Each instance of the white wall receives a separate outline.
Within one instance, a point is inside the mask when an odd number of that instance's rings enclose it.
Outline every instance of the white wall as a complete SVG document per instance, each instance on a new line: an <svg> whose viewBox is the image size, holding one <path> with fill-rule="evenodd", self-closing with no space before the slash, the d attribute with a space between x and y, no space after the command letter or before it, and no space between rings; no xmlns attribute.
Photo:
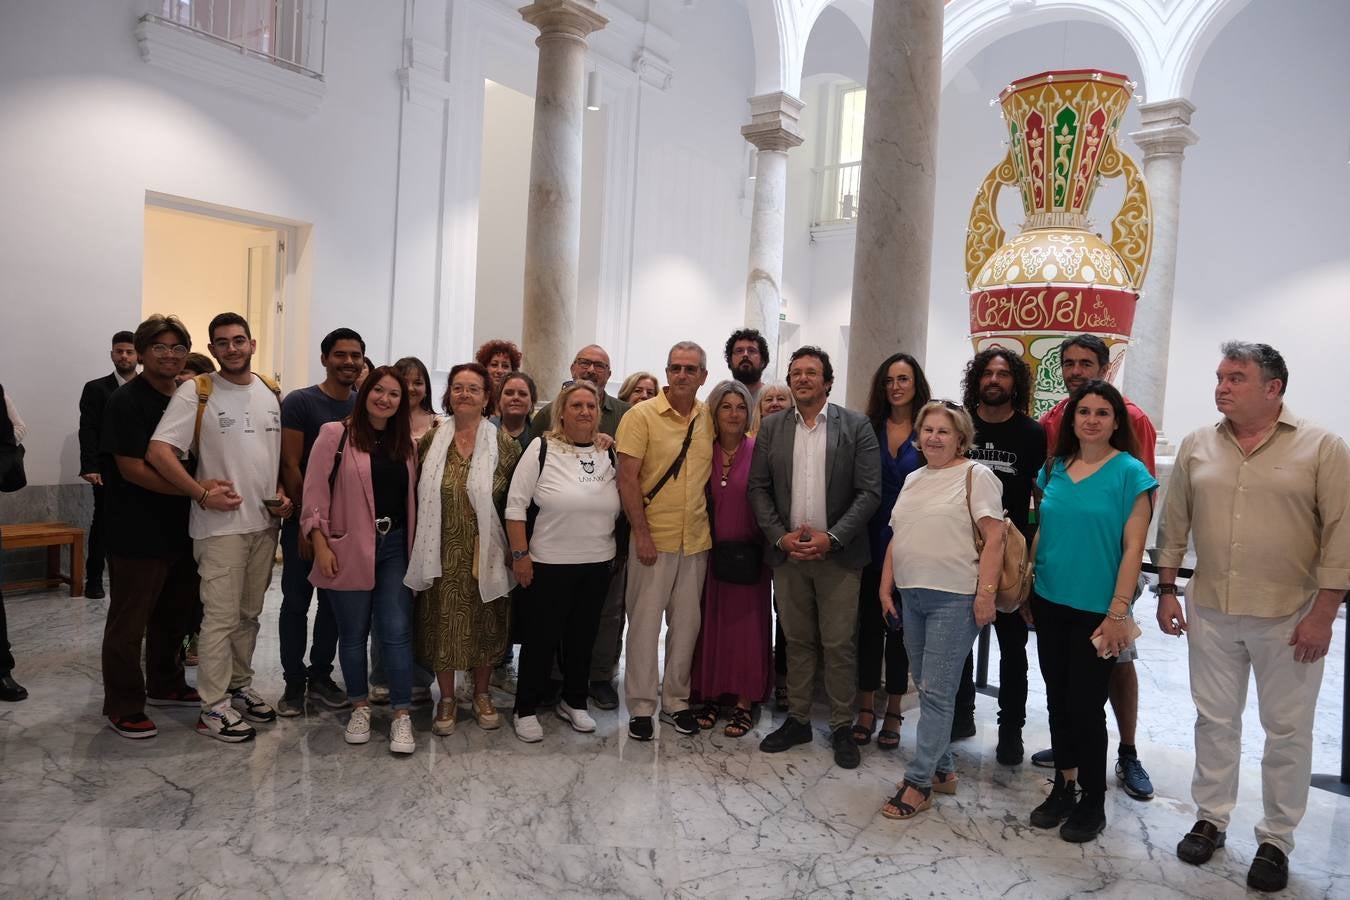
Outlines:
<svg viewBox="0 0 1350 900"><path fill-rule="evenodd" d="M518 342L522 330L525 235L528 201L534 105L532 97L488 80L485 86L482 146L483 150L478 225L477 272L473 346L494 338L506 338Z"/></svg>

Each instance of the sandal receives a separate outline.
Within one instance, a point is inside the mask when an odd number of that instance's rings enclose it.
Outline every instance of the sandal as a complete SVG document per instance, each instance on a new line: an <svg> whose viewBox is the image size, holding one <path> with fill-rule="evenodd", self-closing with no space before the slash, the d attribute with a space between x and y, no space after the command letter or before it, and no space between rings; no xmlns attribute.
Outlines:
<svg viewBox="0 0 1350 900"><path fill-rule="evenodd" d="M750 731L753 726L752 711L735 705L730 715L727 723L724 727L724 734L729 737L738 738L743 736Z"/></svg>
<svg viewBox="0 0 1350 900"><path fill-rule="evenodd" d="M935 772L933 777L932 788L933 792L952 795L956 794L959 780L957 773L953 772Z"/></svg>
<svg viewBox="0 0 1350 900"><path fill-rule="evenodd" d="M900 741L899 729L903 721L903 715L899 713L893 713L887 712L884 717L883 726L877 736L876 742L879 749L886 751L890 751L898 748ZM888 727L893 719L896 725L893 729Z"/></svg>
<svg viewBox="0 0 1350 900"><path fill-rule="evenodd" d="M865 714L872 717L870 726L865 727L856 721L851 728L851 734L853 742L861 747L871 742L873 732L876 730L877 724L875 712L870 708L862 707L858 709L859 719Z"/></svg>
<svg viewBox="0 0 1350 900"><path fill-rule="evenodd" d="M712 702L707 702L696 713L695 718L701 730L709 730L713 728L720 715L720 710L717 704Z"/></svg>
<svg viewBox="0 0 1350 900"><path fill-rule="evenodd" d="M891 819L909 819L931 807L931 788L925 789L906 781L902 783L894 796L882 807L881 812L884 817ZM911 788L918 792L922 797L921 803L914 805L904 802L903 797L906 791Z"/></svg>

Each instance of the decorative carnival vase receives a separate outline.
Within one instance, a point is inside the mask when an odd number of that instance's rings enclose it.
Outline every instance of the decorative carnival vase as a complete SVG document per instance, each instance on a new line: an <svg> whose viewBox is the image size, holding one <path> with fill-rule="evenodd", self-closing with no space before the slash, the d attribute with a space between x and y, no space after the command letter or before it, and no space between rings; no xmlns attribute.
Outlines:
<svg viewBox="0 0 1350 900"><path fill-rule="evenodd" d="M1057 349L1065 337L1086 332L1100 336L1111 350L1108 378L1115 376L1129 341L1135 309L1150 256L1152 239L1151 206L1145 182L1135 162L1118 148L1116 135L1134 86L1125 76L1094 70L1045 72L1018 80L1004 89L999 98L1010 135L1009 152L985 179L974 200L968 225L965 261L969 294L971 338L977 352L997 344L1016 351L1030 364L1033 375L1033 415L1041 415L1066 396ZM1110 243L1091 230L1086 214L1102 176L1125 178L1125 200L1112 222ZM1008 241L997 216L997 199L1003 185L1017 185L1026 217L1021 232Z"/></svg>

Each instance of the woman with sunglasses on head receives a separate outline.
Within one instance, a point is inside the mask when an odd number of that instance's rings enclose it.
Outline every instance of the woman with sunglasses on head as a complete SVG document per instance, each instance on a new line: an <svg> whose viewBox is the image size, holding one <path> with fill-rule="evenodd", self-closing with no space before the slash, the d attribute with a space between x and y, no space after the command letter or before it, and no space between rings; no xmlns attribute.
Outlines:
<svg viewBox="0 0 1350 900"><path fill-rule="evenodd" d="M389 734L389 748L393 753L410 754L416 749L411 722L412 661L410 629L412 594L403 584L416 522L416 457L409 424L409 401L403 381L394 367L384 366L373 369L357 396L352 415L343 421L325 424L319 431L306 472L301 530L313 540L314 562L309 578L314 586L330 590L339 633L339 659L353 711L345 730L346 743L365 744L370 738L370 704L367 671L367 647L373 619L378 619L383 663L389 682L389 698L394 715Z"/></svg>
<svg viewBox="0 0 1350 900"><path fill-rule="evenodd" d="M878 593L882 613L888 620L902 619L906 651L920 697L920 715L916 730L916 750L894 795L880 810L886 818L908 819L930 807L932 792L956 794L958 779L949 742L962 666L981 627L995 620L995 600L1003 553L1002 485L990 469L965 457L975 431L968 411L949 400L927 402L919 411L912 430L926 464L907 475L889 520L893 535L884 557ZM977 551L971 524L978 528L984 543L983 552ZM898 586L903 607L897 611L893 593Z"/></svg>

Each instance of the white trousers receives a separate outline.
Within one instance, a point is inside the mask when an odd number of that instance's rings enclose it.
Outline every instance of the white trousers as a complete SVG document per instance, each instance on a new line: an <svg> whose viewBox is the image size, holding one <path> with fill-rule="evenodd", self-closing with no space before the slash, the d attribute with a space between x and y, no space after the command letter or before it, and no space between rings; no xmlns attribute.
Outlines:
<svg viewBox="0 0 1350 900"><path fill-rule="evenodd" d="M1191 789L1199 817L1225 831L1237 798L1240 767L1242 718L1251 671L1255 673L1260 721L1266 736L1261 766L1264 814L1254 831L1258 843L1270 842L1287 854L1294 848L1293 832L1305 813L1310 785L1313 722L1324 668L1323 658L1311 663L1298 663L1289 641L1295 627L1312 607L1312 600L1295 614L1278 618L1226 614L1187 602L1190 682L1197 713L1194 744L1196 761Z"/></svg>

